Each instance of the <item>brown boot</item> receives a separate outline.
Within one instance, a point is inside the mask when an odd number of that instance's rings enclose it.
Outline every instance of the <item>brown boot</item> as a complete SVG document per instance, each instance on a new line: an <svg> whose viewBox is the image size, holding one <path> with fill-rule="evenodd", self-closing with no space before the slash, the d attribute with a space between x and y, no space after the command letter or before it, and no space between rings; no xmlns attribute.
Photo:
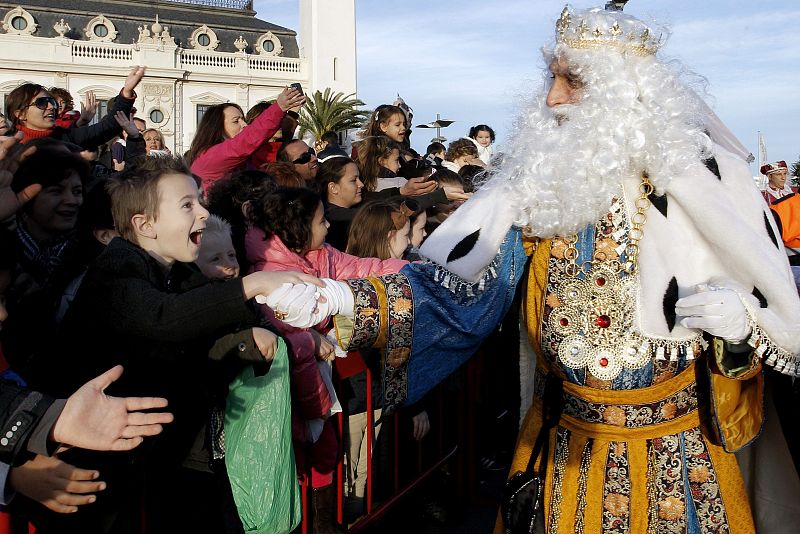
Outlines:
<svg viewBox="0 0 800 534"><path fill-rule="evenodd" d="M336 522L336 487L332 484L329 485L321 488L316 488L312 490L312 525L314 534L345 534Z"/></svg>

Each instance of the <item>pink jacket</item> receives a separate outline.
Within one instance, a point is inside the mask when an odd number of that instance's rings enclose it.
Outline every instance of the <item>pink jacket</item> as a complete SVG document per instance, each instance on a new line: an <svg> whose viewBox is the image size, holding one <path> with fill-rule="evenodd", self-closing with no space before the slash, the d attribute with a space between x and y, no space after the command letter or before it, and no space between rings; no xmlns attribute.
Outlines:
<svg viewBox="0 0 800 534"><path fill-rule="evenodd" d="M252 266L250 271L298 271L317 276L339 280L395 273L409 262L394 259L380 260L373 258L361 258L346 254L325 243L321 249L308 252L303 257L292 251L276 236L264 241L264 233L259 229L250 227L245 234L245 247L248 261ZM301 417L305 419L319 418L327 414L331 406L331 400L317 368L315 338L308 330L294 328L274 318L272 310L265 308L268 317L279 330L291 349L293 361L292 376L295 396ZM314 327L321 332L325 332L327 322Z"/></svg>
<svg viewBox="0 0 800 534"><path fill-rule="evenodd" d="M198 175L202 181L202 187L206 192L216 182L228 173L244 166L253 153L257 150L280 129L284 113L279 105L272 105L262 113L249 125L234 137L212 146L195 158L191 165L192 173Z"/></svg>

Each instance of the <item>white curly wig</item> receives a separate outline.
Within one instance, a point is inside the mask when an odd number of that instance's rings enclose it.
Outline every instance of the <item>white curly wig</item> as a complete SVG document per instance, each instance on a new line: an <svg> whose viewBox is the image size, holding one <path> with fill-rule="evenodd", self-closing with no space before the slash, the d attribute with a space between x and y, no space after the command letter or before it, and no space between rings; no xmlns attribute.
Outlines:
<svg viewBox="0 0 800 534"><path fill-rule="evenodd" d="M653 54L639 55L623 47L599 46L583 49L573 48L564 42L542 49L546 64L566 64L570 73L582 82L579 102L548 108L544 92L527 103L511 129L502 164L485 187L511 189L515 200L516 224L527 227L532 235L543 237L571 235L596 221L609 207L613 196L618 193L622 178L647 172L657 194L661 194L673 176L685 175L688 168L699 165L710 156L711 140L702 125L708 109L693 90L681 80L684 73L676 62L667 62ZM585 20L590 28L610 28L616 20L623 28L638 25L665 40L665 32L648 27L639 20L619 12L588 10L571 12L574 20Z"/></svg>

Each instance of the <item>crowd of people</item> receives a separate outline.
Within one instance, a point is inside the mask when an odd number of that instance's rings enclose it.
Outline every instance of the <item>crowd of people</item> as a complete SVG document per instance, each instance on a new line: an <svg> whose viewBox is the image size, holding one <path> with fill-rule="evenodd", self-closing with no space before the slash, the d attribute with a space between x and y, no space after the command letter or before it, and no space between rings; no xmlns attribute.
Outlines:
<svg viewBox="0 0 800 534"><path fill-rule="evenodd" d="M103 117L91 123L98 104L90 94L78 113L67 90L24 83L8 96L3 141L2 316L3 383L51 400L35 412L51 427L58 413L43 416L53 397L67 398L93 378L120 363L125 367L101 386L133 403L130 411L169 405L170 414L153 414L138 435L128 429L121 438L131 449L175 417L159 437L127 455L88 452L110 446L60 433L20 439L4 459L4 505L32 521L41 532L124 532L137 526L144 497L148 533L195 526L213 531L243 531L225 464L223 429L228 384L245 368L268 364L275 356L280 336L288 349L291 390L291 434L287 437L293 445L298 477L308 476L313 492L314 532L335 532L333 474L343 440L347 446L349 518L362 516L366 476L366 411L363 372L333 389L330 378L336 343L329 338L329 320L304 328L291 327L269 309L247 301L289 282L357 278L396 273L410 261L420 261L417 250L426 235L472 194L472 178L456 172L468 162L482 171L488 166L477 156L491 147L486 125L448 147L432 144L428 159L409 148L405 111L395 105L380 106L365 128L351 158L339 145L336 132L322 136L320 153L294 135L304 95L287 87L274 102L259 103L246 113L235 104L214 105L204 115L191 146L183 158L172 157L161 133L134 115L135 91L146 70L135 66ZM422 439L430 426L423 403L407 413L415 438ZM170 495L189 492L209 505L202 514L179 509ZM351 428L338 437L330 416L346 405ZM380 376L380 351L355 355ZM20 400L3 406L5 423L18 417ZM381 381L375 379L375 419L381 415ZM58 441L81 447L55 453ZM36 484L24 482L31 472L40 473Z"/></svg>
<svg viewBox="0 0 800 534"><path fill-rule="evenodd" d="M97 104L89 94L79 113L66 90L25 83L7 95L5 124L0 131L0 381L0 476L2 504L47 533L289 532L299 524L298 479L312 487L311 528L321 534L341 532L335 513L337 483L345 487L345 518L351 522L364 513L369 440L380 439L381 420L400 407L415 439L422 440L431 428L424 395L475 352L522 298L521 326L532 352L522 354L519 376L500 376L529 404L511 471L541 475L545 511L534 517L541 531L642 532L753 532L756 524L779 530L764 503L783 502L757 482L768 470L742 453L762 432L766 410L777 410L779 426L756 443L783 443L784 478L772 480L785 500L797 494L798 437L789 412L797 398L800 304L786 256L800 252L800 216L792 217L797 190L786 185L787 165L781 161L761 168L770 181L761 201L736 141L657 55L663 35L619 11L565 9L556 25L556 43L544 53L551 82L518 122L502 155L494 149L495 130L480 123L446 146L434 141L422 155L411 148L412 110L402 101L376 107L348 155L335 131L309 142L295 136L305 96L292 87L246 111L231 102L208 108L185 155L172 156L161 132L135 116L136 89L146 72L134 66L105 116L91 123ZM363 372L335 382L337 356L373 371L370 392ZM340 436L331 416L343 410L348 418ZM749 500L738 465L751 466ZM792 502L782 509L781 522L800 516ZM502 515L497 531L510 528L511 516ZM343 454L344 481L335 478Z"/></svg>

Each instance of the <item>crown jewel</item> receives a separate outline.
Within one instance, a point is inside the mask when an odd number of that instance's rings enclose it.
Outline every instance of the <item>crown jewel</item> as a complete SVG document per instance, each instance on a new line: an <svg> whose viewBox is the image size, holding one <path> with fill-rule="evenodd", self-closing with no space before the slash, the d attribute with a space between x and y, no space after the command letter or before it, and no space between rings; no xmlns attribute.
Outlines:
<svg viewBox="0 0 800 534"><path fill-rule="evenodd" d="M580 49L607 47L615 48L640 56L654 55L663 43L661 32L656 37L644 23L632 17L624 15L620 12L610 12L597 9L576 13L568 4L563 10L560 17L556 23L556 42L564 44L571 48Z"/></svg>

